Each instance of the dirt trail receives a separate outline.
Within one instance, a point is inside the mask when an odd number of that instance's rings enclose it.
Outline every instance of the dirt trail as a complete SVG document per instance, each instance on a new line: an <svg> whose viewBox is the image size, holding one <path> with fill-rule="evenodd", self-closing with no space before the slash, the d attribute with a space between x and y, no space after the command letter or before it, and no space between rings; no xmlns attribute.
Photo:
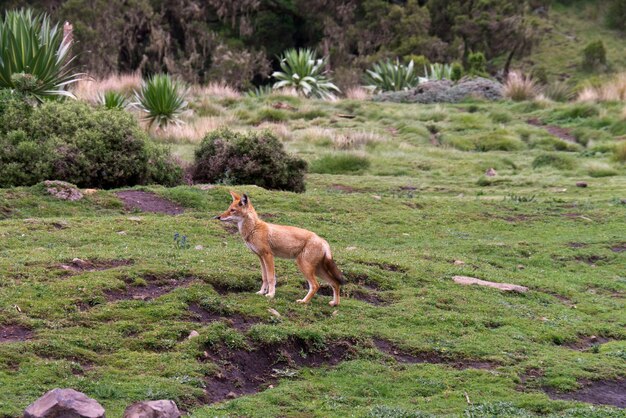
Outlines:
<svg viewBox="0 0 626 418"><path fill-rule="evenodd" d="M127 210L138 209L144 212L161 213L171 215L177 215L184 212L184 208L171 201L158 196L153 193L136 190L127 190L125 191L116 192L116 195L123 201L124 205Z"/></svg>

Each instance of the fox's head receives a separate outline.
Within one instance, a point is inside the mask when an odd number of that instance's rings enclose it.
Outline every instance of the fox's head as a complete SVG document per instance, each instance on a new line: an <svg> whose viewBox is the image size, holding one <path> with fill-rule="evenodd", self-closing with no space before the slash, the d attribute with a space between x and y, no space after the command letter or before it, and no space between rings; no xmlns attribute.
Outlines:
<svg viewBox="0 0 626 418"><path fill-rule="evenodd" d="M254 211L247 195L239 196L236 192L230 191L233 201L229 207L225 212L219 215L214 218L221 221L232 222L236 223L244 219L249 212L250 211Z"/></svg>

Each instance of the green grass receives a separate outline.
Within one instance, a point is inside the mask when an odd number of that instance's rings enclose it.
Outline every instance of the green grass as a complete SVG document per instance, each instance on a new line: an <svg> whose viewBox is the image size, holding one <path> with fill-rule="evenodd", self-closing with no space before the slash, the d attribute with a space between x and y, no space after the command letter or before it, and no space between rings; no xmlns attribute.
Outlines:
<svg viewBox="0 0 626 418"><path fill-rule="evenodd" d="M277 297L271 301L254 293L260 285L259 262L240 239L210 217L226 209L231 200L226 186L203 190L198 187L148 188L188 208L178 217L125 212L113 192L100 191L77 202L60 202L45 195L41 187L0 189L0 323L31 327L34 337L25 342L0 343L0 417L18 417L28 404L52 387L73 387L97 399L112 417L121 416L126 405L141 399L173 399L195 418L221 416L401 417L410 416L590 416L589 406L577 402L551 400L541 388L570 391L583 380L623 378L626 328L624 253L611 250L624 241L626 166L612 159L616 137L607 128L576 150L545 150L535 145L550 135L542 128L526 124L531 117L589 134L607 120L618 122L623 105L601 105L598 113L581 118L577 104L481 103L452 106L399 105L348 101L324 102L285 98L296 110L283 111L287 116L261 128L289 130L286 147L314 164L321 160L345 174L308 174L306 194L271 191L251 186L232 186L248 195L260 214L272 214L271 222L309 228L328 240L339 266L349 277L340 308L329 308L329 296L316 296L308 307L294 302L304 295L303 280L293 261L277 261ZM334 367L306 368L259 393L208 406L201 403L203 379L217 372L218 365L202 359L204 351L229 350L297 338L322 347L340 339L354 341L349 360ZM445 356L495 362L492 370L458 369L441 364L401 364L381 354L372 343L375 338L388 340L408 352L434 352ZM212 101L222 115L239 115L233 129L255 129L272 98ZM153 300L108 301L106 291L150 284L151 277L194 278ZM366 144L355 154L335 150L310 132L321 127L334 133L373 132L388 139ZM187 307L193 302L222 315L246 314L261 322L242 332L221 321L205 324L191 321ZM57 266L74 258L107 260L124 259L134 263L110 269L69 275ZM462 287L451 280L457 274L530 287L523 296L480 287ZM577 351L563 345L591 335L612 338L597 350ZM372 292L391 303L376 306L353 297L359 292ZM522 376L531 368L542 372L519 392ZM187 235L190 249L179 249L172 239L175 233ZM191 158L191 144L173 145L182 158ZM471 144L465 151L447 144L448 137ZM352 155L367 159L370 165L340 162ZM550 154L549 165L535 169L532 161ZM595 416L620 416L620 410L605 408ZM378 290L364 288L354 277L364 278ZM187 341L190 330L198 330L200 337ZM489 167L498 171L495 177L483 176ZM278 319L267 313L270 307L282 313ZM588 188L575 188L576 181L588 182ZM215 288L234 290L221 295ZM316 117L296 117L301 112Z"/></svg>

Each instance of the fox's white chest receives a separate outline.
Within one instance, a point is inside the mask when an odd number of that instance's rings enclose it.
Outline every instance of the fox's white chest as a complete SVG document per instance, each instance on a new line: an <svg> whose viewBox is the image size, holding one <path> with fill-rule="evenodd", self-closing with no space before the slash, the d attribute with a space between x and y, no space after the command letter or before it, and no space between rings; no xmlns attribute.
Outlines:
<svg viewBox="0 0 626 418"><path fill-rule="evenodd" d="M256 246L250 242L246 241L245 243L248 248L253 252L256 254L258 254L258 251Z"/></svg>

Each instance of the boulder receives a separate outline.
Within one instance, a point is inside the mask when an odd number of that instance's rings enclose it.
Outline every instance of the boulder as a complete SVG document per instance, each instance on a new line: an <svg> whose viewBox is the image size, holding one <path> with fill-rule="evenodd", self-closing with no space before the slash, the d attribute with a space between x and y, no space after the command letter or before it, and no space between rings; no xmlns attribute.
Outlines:
<svg viewBox="0 0 626 418"><path fill-rule="evenodd" d="M476 278L464 276L454 276L453 278L454 282L463 285L477 285L495 288L505 291L511 291L521 293L527 292L529 289L524 286L505 283L499 283L481 280Z"/></svg>
<svg viewBox="0 0 626 418"><path fill-rule="evenodd" d="M124 413L123 418L179 418L181 414L173 400L157 400L155 401L142 401L129 406Z"/></svg>
<svg viewBox="0 0 626 418"><path fill-rule="evenodd" d="M503 88L502 84L494 80L480 77L467 77L460 80L456 83L448 80L434 80L421 83L415 88L408 90L396 92L387 92L376 95L371 99L374 101L383 101L413 103L457 103L467 99L499 100L503 98Z"/></svg>
<svg viewBox="0 0 626 418"><path fill-rule="evenodd" d="M63 200L75 201L79 200L83 198L83 193L74 185L70 183L62 181L52 180L48 180L43 183L46 190L49 194L56 198Z"/></svg>
<svg viewBox="0 0 626 418"><path fill-rule="evenodd" d="M83 393L70 389L61 389L57 388L50 391L27 407L24 413L24 418L105 418L105 410L97 401L88 397Z"/></svg>

